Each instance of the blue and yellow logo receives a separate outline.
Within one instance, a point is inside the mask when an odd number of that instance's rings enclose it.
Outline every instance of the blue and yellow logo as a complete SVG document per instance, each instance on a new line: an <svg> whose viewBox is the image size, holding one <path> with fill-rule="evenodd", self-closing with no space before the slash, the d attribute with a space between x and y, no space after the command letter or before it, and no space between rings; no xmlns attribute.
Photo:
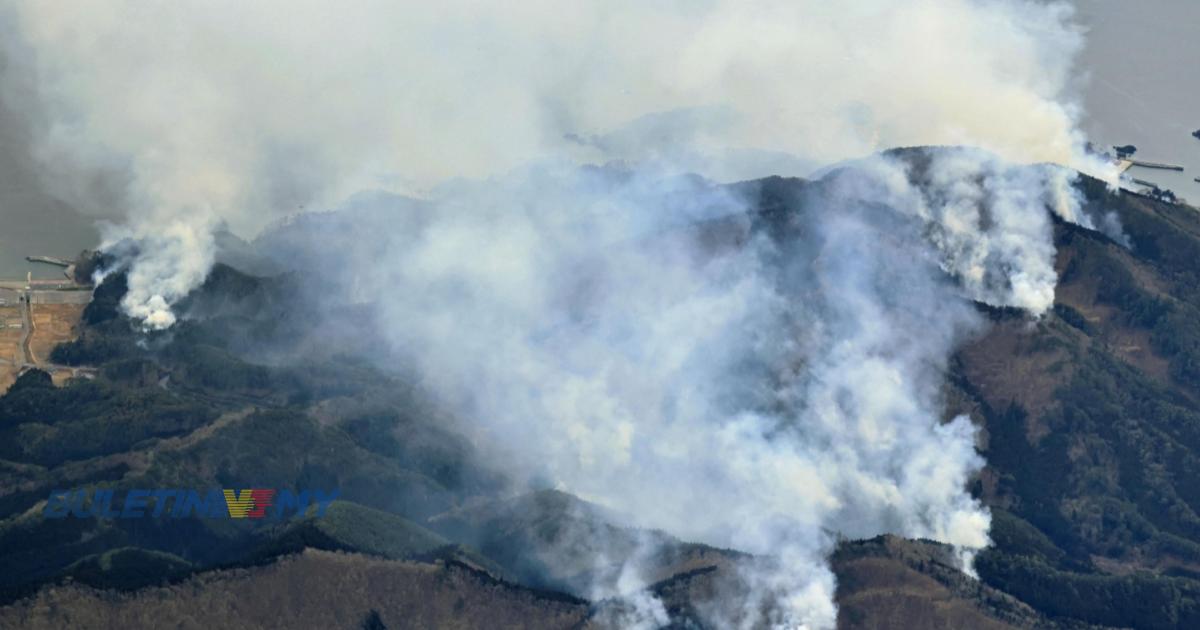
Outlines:
<svg viewBox="0 0 1200 630"><path fill-rule="evenodd" d="M55 490L51 492L43 511L44 518L131 518L154 517L182 518L187 517L247 519L258 519L266 517L282 518L290 514L295 517L304 515L315 505L315 516L323 516L330 503L338 497L338 491L299 491L253 488L249 489L217 489L206 491L175 489L132 489L124 491L115 491L111 489Z"/></svg>

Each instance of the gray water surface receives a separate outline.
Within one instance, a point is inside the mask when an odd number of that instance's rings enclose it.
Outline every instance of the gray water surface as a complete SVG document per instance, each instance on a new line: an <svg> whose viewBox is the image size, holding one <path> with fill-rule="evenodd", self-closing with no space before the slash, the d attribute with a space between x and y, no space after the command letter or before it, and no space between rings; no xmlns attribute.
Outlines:
<svg viewBox="0 0 1200 630"><path fill-rule="evenodd" d="M27 271L32 272L35 278L61 278L63 269L43 264L32 264L25 261L25 255L40 255L73 258L83 249L95 247L100 240L92 218L84 216L47 194L20 158L0 142L0 207L0 279L24 278Z"/></svg>
<svg viewBox="0 0 1200 630"><path fill-rule="evenodd" d="M1087 113L1082 127L1093 141L1100 145L1133 144L1139 148L1134 158L1185 166L1183 173L1135 167L1128 172L1135 178L1151 181L1172 190L1193 205L1200 205L1200 184L1192 179L1200 176L1200 141L1190 134L1200 128L1200 0L1075 0L1079 20L1088 30L1088 42L1078 68L1087 74L1084 101Z"/></svg>

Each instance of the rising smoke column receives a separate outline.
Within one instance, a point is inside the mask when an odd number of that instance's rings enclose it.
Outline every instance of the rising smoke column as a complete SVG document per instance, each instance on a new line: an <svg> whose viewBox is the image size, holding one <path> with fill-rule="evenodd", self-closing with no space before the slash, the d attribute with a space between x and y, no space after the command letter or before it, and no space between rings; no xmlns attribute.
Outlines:
<svg viewBox="0 0 1200 630"><path fill-rule="evenodd" d="M0 96L24 108L37 132L36 155L52 191L82 209L108 213L114 196L93 194L98 188L124 190L125 232L114 237L142 238L170 227L172 247L138 246L125 311L152 329L171 325L169 307L202 278L193 265L168 260L186 247L190 261L212 260L212 226L227 225L247 238L271 220L303 208L324 207L367 186L422 195L447 178L491 176L544 157L598 163L614 159L667 164L721 180L773 174L802 175L817 166L898 145L977 144L1007 159L1088 166L1071 99L1071 63L1083 42L1066 3L1016 0L780 0L692 3L589 0L583 3L450 1L433 8L417 2L209 2L149 3L132 0L83 0L67 6L33 0L13 0L0 9L14 36L3 43L6 62L39 79L33 88L5 84Z"/></svg>
<svg viewBox="0 0 1200 630"><path fill-rule="evenodd" d="M965 492L968 481L984 464L974 447L975 428L965 416L942 424L941 387L953 349L984 325L971 300L1043 314L1052 304L1055 278L1050 224L1056 171L1041 167L1014 167L978 150L937 150L921 169L885 156L864 160L808 185L776 228L762 227L742 190L630 172L535 168L485 185L465 186L438 200L419 228L386 237L394 254L370 279L399 297L380 302L392 344L438 396L471 421L467 429L483 450L522 477L563 489L632 517L634 525L761 556L741 574L746 589L708 607L709 620L724 626L832 627L834 580L826 561L838 535L860 538L889 533L940 540L960 548L966 569L973 551L988 545L989 513ZM632 596L647 628L661 622L661 605L642 594L640 559L629 557L619 580L594 583L590 597ZM703 232L724 236L726 245L713 247Z"/></svg>

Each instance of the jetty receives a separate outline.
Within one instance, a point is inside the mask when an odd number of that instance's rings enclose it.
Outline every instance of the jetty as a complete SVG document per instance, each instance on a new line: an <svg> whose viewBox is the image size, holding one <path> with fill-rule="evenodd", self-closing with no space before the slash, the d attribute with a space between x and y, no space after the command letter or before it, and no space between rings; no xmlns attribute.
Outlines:
<svg viewBox="0 0 1200 630"><path fill-rule="evenodd" d="M76 275L76 265L75 261L65 259L51 256L33 255L25 257L28 262L46 264L63 268L63 272L66 277L73 282Z"/></svg>
<svg viewBox="0 0 1200 630"><path fill-rule="evenodd" d="M1131 160L1132 165L1147 168L1177 171L1183 171L1185 167L1177 165L1139 160Z"/></svg>
<svg viewBox="0 0 1200 630"><path fill-rule="evenodd" d="M49 256L26 256L26 260L29 262L48 264L65 268L71 266L74 262L63 259Z"/></svg>

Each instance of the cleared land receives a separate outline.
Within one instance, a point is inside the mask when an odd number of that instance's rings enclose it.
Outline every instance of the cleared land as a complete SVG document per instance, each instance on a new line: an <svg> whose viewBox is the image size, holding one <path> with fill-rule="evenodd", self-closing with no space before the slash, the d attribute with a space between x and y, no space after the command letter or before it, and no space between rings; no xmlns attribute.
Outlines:
<svg viewBox="0 0 1200 630"><path fill-rule="evenodd" d="M15 379L19 367L24 361L23 353L21 348L22 330L22 320L19 308L7 306L0 306L0 391L6 391Z"/></svg>
<svg viewBox="0 0 1200 630"><path fill-rule="evenodd" d="M32 316L34 328L30 342L30 349L35 362L39 364L48 363L51 352L56 345L75 337L84 306L75 304L39 304L35 302L32 306Z"/></svg>
<svg viewBox="0 0 1200 630"><path fill-rule="evenodd" d="M50 371L56 383L60 384L75 374L75 370L67 369L57 369L50 364L50 355L55 345L76 338L83 310L90 299L90 291L35 291L31 293L30 318L31 327L28 338L28 357L23 346L26 333L24 306L19 292L0 288L0 392L6 391L26 365L33 364Z"/></svg>

